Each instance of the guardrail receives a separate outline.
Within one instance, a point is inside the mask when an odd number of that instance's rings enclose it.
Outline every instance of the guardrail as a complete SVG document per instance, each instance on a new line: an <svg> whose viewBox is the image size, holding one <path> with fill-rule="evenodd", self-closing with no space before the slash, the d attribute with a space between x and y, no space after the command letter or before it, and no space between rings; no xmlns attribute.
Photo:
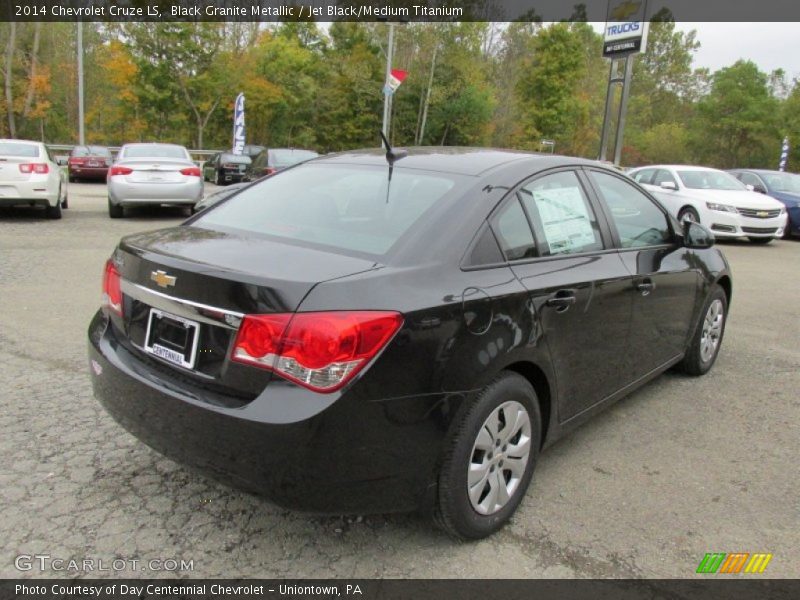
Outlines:
<svg viewBox="0 0 800 600"><path fill-rule="evenodd" d="M189 149L187 149L195 162L200 166L210 157L216 154L225 151L223 150ZM45 144L54 154L59 153L64 153L69 154L77 144ZM107 146L115 158L121 147L117 146ZM96 144L85 144L88 145L98 145Z"/></svg>

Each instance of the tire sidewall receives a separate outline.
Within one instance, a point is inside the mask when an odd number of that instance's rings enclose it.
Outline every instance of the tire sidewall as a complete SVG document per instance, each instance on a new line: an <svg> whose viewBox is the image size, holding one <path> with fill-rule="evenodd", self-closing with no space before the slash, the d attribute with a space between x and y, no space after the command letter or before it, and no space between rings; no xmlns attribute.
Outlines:
<svg viewBox="0 0 800 600"><path fill-rule="evenodd" d="M726 294L719 285L714 285L704 305L696 333L694 342L696 349L699 369L703 373L708 372L714 364L721 349L728 320L728 307ZM716 348L711 358L707 361L703 361L700 352L700 347L702 336L704 322L709 309L713 301L718 299L722 302L723 310L723 321L719 340Z"/></svg>
<svg viewBox="0 0 800 600"><path fill-rule="evenodd" d="M439 481L439 498L441 514L461 538L476 539L488 536L502 527L513 514L525 495L537 463L541 441L541 418L537 397L530 383L519 374L508 372L499 377L486 387L468 408L451 435L450 451L444 461ZM467 492L468 468L477 434L492 411L507 401L517 401L525 407L531 421L531 449L525 473L514 495L502 509L490 515L480 515L472 506Z"/></svg>

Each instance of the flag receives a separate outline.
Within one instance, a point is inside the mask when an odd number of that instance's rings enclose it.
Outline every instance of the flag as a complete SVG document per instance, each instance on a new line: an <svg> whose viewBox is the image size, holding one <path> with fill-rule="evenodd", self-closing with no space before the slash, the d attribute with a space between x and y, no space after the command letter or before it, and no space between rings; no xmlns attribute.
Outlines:
<svg viewBox="0 0 800 600"><path fill-rule="evenodd" d="M389 77L383 89L384 95L392 95L397 89L407 76L407 71L396 69L392 69Z"/></svg>
<svg viewBox="0 0 800 600"><path fill-rule="evenodd" d="M240 155L244 153L245 137L245 98L242 92L236 97L234 111L233 138L233 146L232 148L233 154Z"/></svg>
<svg viewBox="0 0 800 600"><path fill-rule="evenodd" d="M779 165L779 171L785 171L786 169L788 159L789 149L790 149L788 137L785 137L783 141Z"/></svg>

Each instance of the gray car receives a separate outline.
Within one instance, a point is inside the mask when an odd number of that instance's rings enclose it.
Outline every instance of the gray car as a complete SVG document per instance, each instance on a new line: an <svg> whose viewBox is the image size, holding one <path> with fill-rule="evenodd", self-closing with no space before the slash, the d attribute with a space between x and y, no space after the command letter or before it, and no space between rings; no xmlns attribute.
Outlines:
<svg viewBox="0 0 800 600"><path fill-rule="evenodd" d="M186 148L180 145L152 143L125 144L120 150L116 161L109 170L108 179L108 208L110 218L119 218L124 216L124 207L147 205L165 205L193 207L201 198L203 193L203 180L201 170L192 160Z"/></svg>

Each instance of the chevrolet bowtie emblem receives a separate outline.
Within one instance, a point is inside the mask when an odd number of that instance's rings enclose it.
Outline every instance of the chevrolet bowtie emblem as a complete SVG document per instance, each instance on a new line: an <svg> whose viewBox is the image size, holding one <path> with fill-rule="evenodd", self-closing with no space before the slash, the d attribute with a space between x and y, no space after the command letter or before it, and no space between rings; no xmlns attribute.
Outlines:
<svg viewBox="0 0 800 600"><path fill-rule="evenodd" d="M765 211L760 211L756 213L758 217L768 217L769 213Z"/></svg>
<svg viewBox="0 0 800 600"><path fill-rule="evenodd" d="M631 0L625 0L617 5L611 12L611 19L619 21L626 21L639 10L642 2L635 2Z"/></svg>
<svg viewBox="0 0 800 600"><path fill-rule="evenodd" d="M159 270L151 272L150 279L156 283L159 287L165 288L169 286L175 286L176 281L176 277L169 275L164 271Z"/></svg>

